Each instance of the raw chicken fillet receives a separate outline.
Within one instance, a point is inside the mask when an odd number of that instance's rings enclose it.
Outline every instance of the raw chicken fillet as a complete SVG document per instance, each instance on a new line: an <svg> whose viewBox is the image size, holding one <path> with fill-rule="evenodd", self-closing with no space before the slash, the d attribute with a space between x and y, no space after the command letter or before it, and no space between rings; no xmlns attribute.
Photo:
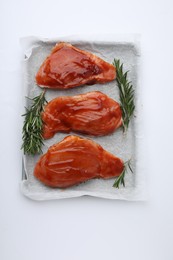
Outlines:
<svg viewBox="0 0 173 260"><path fill-rule="evenodd" d="M86 84L105 83L114 80L116 76L116 71L114 66L103 60L95 55L91 53L77 48L68 43L63 42L56 45L52 50L51 54L48 56L39 69L36 76L36 83L41 87L56 89L66 89L75 87Z"/></svg>
<svg viewBox="0 0 173 260"><path fill-rule="evenodd" d="M122 172L124 168L124 164L122 160L116 157L105 150L99 145L93 141L88 139L81 138L77 136L68 136L58 143L52 146L48 149L47 153L43 155L37 163L35 167L34 173L35 177L39 180L44 184L51 187L66 188L75 185L79 184L88 180L96 178L100 178L107 179L119 176Z"/></svg>
<svg viewBox="0 0 173 260"><path fill-rule="evenodd" d="M118 103L101 92L95 91L93 92L87 92L89 93L73 96L64 96L58 97L49 102L45 107L44 111L42 114L42 119L44 123L43 133L43 137L46 139L52 137L57 132L68 132L72 131L79 132L96 136L106 135L112 132L119 127L122 123L122 114L120 106Z"/></svg>

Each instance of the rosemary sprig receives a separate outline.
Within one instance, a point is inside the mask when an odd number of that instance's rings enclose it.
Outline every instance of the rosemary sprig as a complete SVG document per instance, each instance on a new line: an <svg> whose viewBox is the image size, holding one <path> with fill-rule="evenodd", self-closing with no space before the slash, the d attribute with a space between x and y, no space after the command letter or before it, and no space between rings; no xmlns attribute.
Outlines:
<svg viewBox="0 0 173 260"><path fill-rule="evenodd" d="M125 180L124 182L125 175L127 171L128 167L133 174L133 171L130 164L130 160L128 160L128 161L124 163L124 168L122 172L116 179L113 185L113 187L120 189L119 188L119 186L122 185L125 187Z"/></svg>
<svg viewBox="0 0 173 260"><path fill-rule="evenodd" d="M35 97L32 99L28 98L32 101L32 104L30 108L26 108L26 113L21 116L25 116L24 124L22 134L23 132L22 140L23 138L23 143L21 149L25 150L24 151L24 154L33 155L37 153L41 153L42 151L41 146L42 148L43 142L42 131L43 123L41 118L41 114L44 108L45 103L47 103L46 99L45 98L45 91L43 91L40 95Z"/></svg>
<svg viewBox="0 0 173 260"><path fill-rule="evenodd" d="M132 85L130 81L128 81L127 77L128 71L124 72L123 69L123 64L124 63L120 64L120 60L116 60L115 58L113 64L116 68L117 75L116 79L118 84L120 100L120 104L122 112L123 124L123 131L126 131L128 128L131 117L133 114L135 108L134 99L134 90Z"/></svg>

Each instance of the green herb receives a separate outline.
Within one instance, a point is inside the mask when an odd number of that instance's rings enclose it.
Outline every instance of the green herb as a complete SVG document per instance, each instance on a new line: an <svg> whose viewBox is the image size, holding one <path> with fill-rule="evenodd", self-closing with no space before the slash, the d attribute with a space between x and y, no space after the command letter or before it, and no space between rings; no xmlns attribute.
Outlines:
<svg viewBox="0 0 173 260"><path fill-rule="evenodd" d="M42 152L43 139L42 134L43 123L42 121L41 114L44 108L45 103L47 103L46 99L45 98L45 91L43 91L40 95L35 97L32 99L28 98L32 101L32 104L30 108L26 108L26 113L22 116L26 116L25 117L23 128L23 137L22 135L23 143L21 149L25 150L24 151L24 154L33 155L37 154Z"/></svg>
<svg viewBox="0 0 173 260"><path fill-rule="evenodd" d="M134 101L134 90L132 85L130 81L128 81L127 77L128 71L124 72L123 69L123 64L120 64L120 60L117 60L115 58L113 64L116 68L117 75L116 79L118 84L120 100L120 104L122 112L123 124L123 129L125 132L128 128L131 117L133 114L135 108Z"/></svg>
<svg viewBox="0 0 173 260"><path fill-rule="evenodd" d="M125 180L124 182L125 175L127 171L128 167L133 174L133 172L130 164L130 160L128 160L128 161L124 163L124 168L122 172L116 179L113 185L114 186L112 187L119 188L120 185L123 185L125 188Z"/></svg>

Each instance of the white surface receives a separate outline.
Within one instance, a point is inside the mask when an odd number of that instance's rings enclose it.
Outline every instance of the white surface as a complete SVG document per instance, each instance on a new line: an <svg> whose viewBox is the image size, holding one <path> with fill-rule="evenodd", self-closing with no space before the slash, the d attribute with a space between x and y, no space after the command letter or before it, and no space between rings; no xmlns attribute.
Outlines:
<svg viewBox="0 0 173 260"><path fill-rule="evenodd" d="M0 260L34 260L59 259L64 260L113 259L124 260L128 259L139 260L173 260L173 249L172 245L173 237L173 179L172 160L173 156L172 111L172 102L173 90L172 83L173 39L172 30L173 4L172 0L152 0L148 1L126 0L119 1L109 0L105 2L89 0L85 2L77 1L33 1L19 0L13 1L5 0L1 2L0 28L1 32L0 51L0 66L1 88L0 116L1 120L0 137L1 148L0 153L1 176L0 189ZM29 35L37 35L49 37L80 33L108 33L137 32L142 33L142 52L143 56L142 79L146 146L145 144L148 173L148 178L150 198L146 203L133 203L117 201L112 201L86 197L82 198L48 202L34 202L25 198L19 191L19 183L21 176L21 157L20 146L21 130L22 90L20 70L20 59L21 55L19 43L19 37Z"/></svg>

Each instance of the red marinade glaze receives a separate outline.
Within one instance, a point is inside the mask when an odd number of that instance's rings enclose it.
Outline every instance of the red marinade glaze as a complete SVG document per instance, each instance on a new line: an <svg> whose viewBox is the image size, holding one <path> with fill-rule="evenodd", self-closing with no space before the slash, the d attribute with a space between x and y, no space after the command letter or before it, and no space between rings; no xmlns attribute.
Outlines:
<svg viewBox="0 0 173 260"><path fill-rule="evenodd" d="M58 97L52 100L46 105L42 114L42 119L44 123L43 133L43 137L46 139L51 138L57 132L68 132L72 131L79 132L96 136L106 135L112 132L118 128L122 123L122 114L120 106L118 103L101 92L97 91L94 91L83 94L74 96L66 96Z"/></svg>
<svg viewBox="0 0 173 260"><path fill-rule="evenodd" d="M37 163L34 170L34 174L36 178L46 185L52 187L66 188L71 186L76 185L88 180L96 178L100 178L107 179L119 176L122 172L124 168L124 164L122 160L111 154L105 150L99 145L93 141L88 139L81 138L77 136L68 136L58 143L52 146L48 149L47 153L43 155Z"/></svg>
<svg viewBox="0 0 173 260"><path fill-rule="evenodd" d="M115 67L113 65L106 62L100 58L93 54L79 49L67 43L58 43L53 49L50 55L46 59L41 66L36 76L36 81L38 85L49 88L55 88L63 89L70 88L86 84L103 83L114 80L116 75L115 71Z"/></svg>

